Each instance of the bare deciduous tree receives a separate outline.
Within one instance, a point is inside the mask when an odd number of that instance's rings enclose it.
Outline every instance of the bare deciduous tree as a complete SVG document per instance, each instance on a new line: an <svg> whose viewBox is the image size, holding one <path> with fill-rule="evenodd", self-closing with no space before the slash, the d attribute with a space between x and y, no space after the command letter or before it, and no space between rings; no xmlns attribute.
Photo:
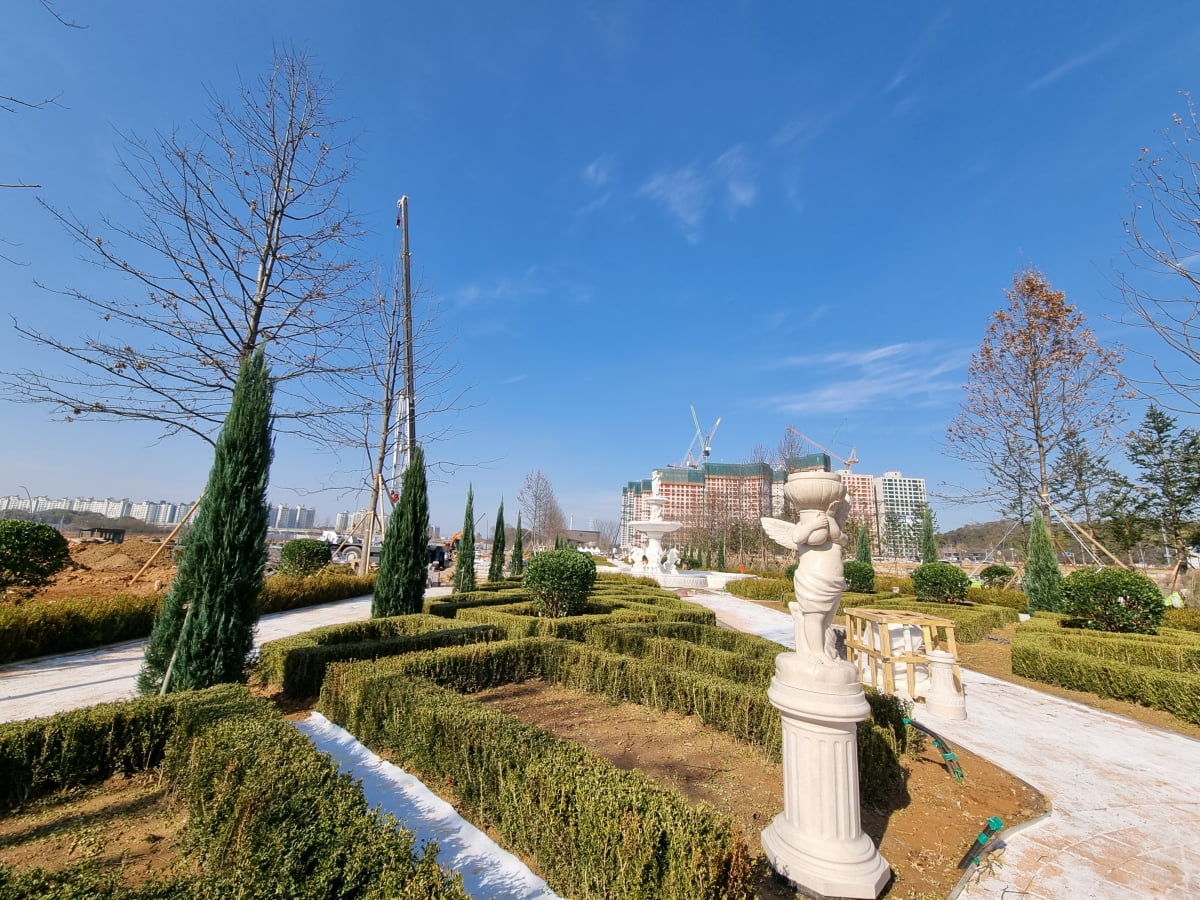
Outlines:
<svg viewBox="0 0 1200 900"><path fill-rule="evenodd" d="M621 524L619 520L605 519L598 519L595 523L595 528L599 532L601 543L601 548L607 550L620 546L620 540Z"/></svg>
<svg viewBox="0 0 1200 900"><path fill-rule="evenodd" d="M164 436L187 432L211 442L227 410L239 363L266 343L276 385L276 420L281 430L312 430L322 418L345 412L339 393L328 385L360 363L348 339L363 308L352 296L361 281L358 264L347 252L359 229L343 203L342 190L350 175L350 144L338 137L340 123L330 115L331 95L306 56L278 53L267 76L243 89L234 105L213 96L209 122L193 142L178 133L158 135L153 142L129 137L123 163L138 224L123 224L106 217L96 229L69 212L49 208L97 265L120 275L142 297L77 288L61 290L99 319L93 334L76 340L18 324L16 329L39 349L64 360L62 372L25 371L5 373L12 399L47 404L71 419L136 420L158 423Z"/></svg>
<svg viewBox="0 0 1200 900"><path fill-rule="evenodd" d="M1200 258L1200 162L1193 149L1200 139L1200 121L1190 95L1185 94L1187 114L1174 116L1172 128L1163 131L1161 153L1145 148L1139 158L1132 187L1133 209L1124 226L1130 242L1125 255L1142 274L1135 280L1121 273L1117 280L1129 315L1125 323L1154 332L1174 354L1151 357L1157 376L1158 402L1166 408L1193 413L1200 410Z"/></svg>
<svg viewBox="0 0 1200 900"><path fill-rule="evenodd" d="M566 518L560 506L550 480L542 471L538 470L527 474L517 498L523 515L524 525L536 544L543 547L550 546L561 533L566 530Z"/></svg>
<svg viewBox="0 0 1200 900"><path fill-rule="evenodd" d="M1100 347L1078 311L1035 270L1018 272L1008 292L1008 308L995 311L979 348L969 364L965 395L959 412L948 428L948 453L985 470L993 489L1010 502L1022 502L1013 488L1033 485L1045 516L1050 515L1043 498L1048 497L1051 466L1070 437L1088 438L1103 447L1121 414L1117 401L1126 387L1119 368L1123 358L1119 349Z"/></svg>

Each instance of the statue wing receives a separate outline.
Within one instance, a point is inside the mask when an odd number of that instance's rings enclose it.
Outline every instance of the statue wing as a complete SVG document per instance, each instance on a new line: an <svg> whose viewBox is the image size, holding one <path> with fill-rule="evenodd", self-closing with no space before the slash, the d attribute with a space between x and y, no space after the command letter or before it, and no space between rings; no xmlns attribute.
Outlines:
<svg viewBox="0 0 1200 900"><path fill-rule="evenodd" d="M762 517L760 521L768 537L785 548L796 550L797 546L794 534L795 527L793 523L772 518Z"/></svg>

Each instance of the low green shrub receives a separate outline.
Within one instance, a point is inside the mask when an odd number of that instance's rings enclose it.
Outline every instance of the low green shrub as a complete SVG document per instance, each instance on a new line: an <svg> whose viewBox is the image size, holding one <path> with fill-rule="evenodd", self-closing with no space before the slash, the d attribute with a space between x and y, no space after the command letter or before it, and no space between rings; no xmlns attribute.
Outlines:
<svg viewBox="0 0 1200 900"><path fill-rule="evenodd" d="M1176 641L1170 632L1153 636L1104 632L1071 627L1069 618L1057 626L1029 628L1027 623L1018 628L1013 644L1033 644L1054 650L1082 653L1093 657L1132 665L1153 667L1173 672L1200 675L1200 641Z"/></svg>
<svg viewBox="0 0 1200 900"><path fill-rule="evenodd" d="M52 527L41 523L15 519L0 519L0 598L9 597L24 598L51 582L54 576L70 562L68 543L61 533Z"/></svg>
<svg viewBox="0 0 1200 900"><path fill-rule="evenodd" d="M332 549L325 541L314 539L302 538L288 541L282 546L278 563L279 574L304 578L316 574L332 561Z"/></svg>
<svg viewBox="0 0 1200 900"><path fill-rule="evenodd" d="M912 579L908 577L876 573L876 592L881 593L894 593L893 589L897 589L900 595L914 595L914 589Z"/></svg>
<svg viewBox="0 0 1200 900"><path fill-rule="evenodd" d="M446 649L370 663L331 666L321 693L320 708L330 718L343 724L361 714L353 705L362 701L362 685L376 678L425 678L464 694L538 677L578 690L603 694L616 702L630 702L700 718L705 723L758 748L773 760L781 758L782 735L779 714L766 698L767 673L763 670L754 681L734 681L707 671L682 668L683 663L706 665L712 658L700 653L675 656L674 665L607 652L595 646L541 637ZM870 769L859 768L864 801L878 804L902 790L903 781L898 759L893 755L890 765L882 765L878 756L871 757ZM905 729L901 724L898 738L892 723L883 726L894 732L884 739L891 744L903 744ZM361 739L367 739L353 727L344 725Z"/></svg>
<svg viewBox="0 0 1200 900"><path fill-rule="evenodd" d="M793 582L779 579L749 578L729 582L725 587L728 593L750 600L775 602L785 604L795 599Z"/></svg>
<svg viewBox="0 0 1200 900"><path fill-rule="evenodd" d="M261 612L269 613L341 601L347 599L369 595L374 591L375 574L364 576L321 573L315 576L304 578L279 574L266 579L261 601Z"/></svg>
<svg viewBox="0 0 1200 900"><path fill-rule="evenodd" d="M1200 632L1200 610L1188 608L1179 609L1173 608L1166 608L1164 612L1162 627L1196 632Z"/></svg>
<svg viewBox="0 0 1200 900"><path fill-rule="evenodd" d="M114 774L151 770L162 764L170 794L183 805L187 820L182 848L186 874L125 889L120 885L121 867L86 863L52 874L37 869L15 872L0 864L0 898L36 898L50 900L212 900L225 897L255 898L282 897L321 900L326 898L393 897L408 900L469 900L456 876L448 876L437 867L435 847L414 855L414 835L370 811L359 787L316 750L269 705L238 686L226 685L204 690L102 705L43 718L0 725L0 808L6 810L41 794L99 782Z"/></svg>
<svg viewBox="0 0 1200 900"><path fill-rule="evenodd" d="M381 821L368 806L357 784L280 717L234 717L215 724L188 740L173 742L165 767L168 782L187 810L186 842L190 852L202 859L205 877L226 878L244 888L237 895L320 899L372 897L468 899L459 879L443 872L437 867L436 846L427 846L418 857L413 833L389 818Z"/></svg>
<svg viewBox="0 0 1200 900"><path fill-rule="evenodd" d="M450 780L467 817L498 832L509 849L525 858L563 896L679 900L749 900L753 895L751 858L744 840L730 820L707 805L692 806L680 795L661 786L637 770L623 771L586 749L438 686L408 677L395 668L399 660L334 666L322 694L322 707L332 717L344 712L342 724L370 745L390 753L406 767L433 781ZM450 650L421 656L452 656L462 651ZM466 649L468 658L477 655L486 645ZM512 651L496 644L492 651Z"/></svg>
<svg viewBox="0 0 1200 900"><path fill-rule="evenodd" d="M1147 576L1139 572L1115 568L1091 568L1076 570L1063 580L1064 612L1082 627L1101 631L1155 634L1162 621L1164 610L1163 597L1156 584Z"/></svg>
<svg viewBox="0 0 1200 900"><path fill-rule="evenodd" d="M452 619L456 617L459 610L484 606L503 606L530 600L528 595L519 585L515 587L509 586L502 590L478 590L454 594L445 599L427 598L424 602L422 611L427 614Z"/></svg>
<svg viewBox="0 0 1200 900"><path fill-rule="evenodd" d="M985 588L999 588L1006 587L1015 573L1014 569L1006 565L998 564L993 564L984 568L978 575Z"/></svg>
<svg viewBox="0 0 1200 900"><path fill-rule="evenodd" d="M195 692L183 692L122 702L100 704L43 718L0 724L0 810L7 810L30 798L63 788L98 782L118 772L126 774L154 767L160 762L171 735L189 735L205 724L227 716L248 714L269 708L265 702L251 696L243 687L226 685Z"/></svg>
<svg viewBox="0 0 1200 900"><path fill-rule="evenodd" d="M524 589L532 598L539 615L551 618L560 618L578 614L585 604L596 579L596 567L590 556L573 549L557 549L535 554L525 568L523 578Z"/></svg>
<svg viewBox="0 0 1200 900"><path fill-rule="evenodd" d="M318 694L327 666L334 661L370 659L500 638L503 633L493 625L467 625L437 616L417 614L366 620L321 628L263 644L251 681L257 685L279 690L292 697L312 697Z"/></svg>
<svg viewBox="0 0 1200 900"><path fill-rule="evenodd" d="M46 655L86 649L107 644L144 638L148 635L162 600L162 594L144 595L123 594L97 600L85 598L50 601L38 600L15 606L0 606L0 664Z"/></svg>
<svg viewBox="0 0 1200 900"><path fill-rule="evenodd" d="M849 561L844 563L844 573L849 591L865 594L873 594L875 590L875 573L873 565L869 562Z"/></svg>
<svg viewBox="0 0 1200 900"><path fill-rule="evenodd" d="M1014 674L1071 689L1091 692L1102 696L1131 701L1167 712L1193 724L1200 724L1200 675L1163 669L1156 666L1133 664L1095 655L1096 648L1110 642L1101 640L1091 644L1081 642L1075 645L1082 649L1063 649L1043 633L1033 631L1026 633L1023 627L1018 630L1012 646L1012 670Z"/></svg>
<svg viewBox="0 0 1200 900"><path fill-rule="evenodd" d="M16 606L0 606L0 664L46 655L93 648L119 642L145 638L149 633L162 602L162 594L139 595L121 594L97 600L85 597L51 601L36 600ZM267 579L262 597L262 612L268 613L333 602L371 594L375 576L362 577L320 573L307 579L277 575Z"/></svg>
<svg viewBox="0 0 1200 900"><path fill-rule="evenodd" d="M938 562L930 562L920 566L913 571L911 578L913 590L917 597L923 600L948 603L965 601L970 583L970 578L960 568L950 563Z"/></svg>
<svg viewBox="0 0 1200 900"><path fill-rule="evenodd" d="M635 576L629 573L618 572L612 573L608 572L598 571L596 583L598 587L606 583L627 584L634 584L648 586L658 588L660 586L656 580L647 576Z"/></svg>
<svg viewBox="0 0 1200 900"><path fill-rule="evenodd" d="M980 587L972 586L968 588L966 597L967 601L976 604L1008 607L1020 613L1028 612L1028 599L1022 590L1014 589L1009 589L998 587Z"/></svg>

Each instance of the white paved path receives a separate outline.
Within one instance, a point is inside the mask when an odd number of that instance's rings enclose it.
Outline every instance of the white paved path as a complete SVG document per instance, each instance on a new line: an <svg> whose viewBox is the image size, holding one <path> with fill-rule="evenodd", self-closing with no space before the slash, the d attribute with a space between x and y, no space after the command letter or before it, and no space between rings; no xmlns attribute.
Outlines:
<svg viewBox="0 0 1200 900"><path fill-rule="evenodd" d="M1200 898L1200 741L1098 710L968 670L963 671L969 719L951 722L929 715L919 703L914 717L947 739L984 757L1033 785L1052 801L1052 815L1016 833L1006 834L1002 862L966 887L961 897L1003 900L1081 900L1085 898ZM795 647L790 615L722 594L698 593L687 598L714 610L721 624Z"/></svg>

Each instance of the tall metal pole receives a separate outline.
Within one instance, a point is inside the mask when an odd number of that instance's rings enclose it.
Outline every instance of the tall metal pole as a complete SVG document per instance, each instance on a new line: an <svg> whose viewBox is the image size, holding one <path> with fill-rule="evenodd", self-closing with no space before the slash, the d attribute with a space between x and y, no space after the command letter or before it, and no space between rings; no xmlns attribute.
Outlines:
<svg viewBox="0 0 1200 900"><path fill-rule="evenodd" d="M404 298L405 366L406 438L405 458L406 468L416 444L415 386L411 278L411 256L409 248L408 205L408 198L406 194L398 200L399 212L398 223L402 230L402 265Z"/></svg>

